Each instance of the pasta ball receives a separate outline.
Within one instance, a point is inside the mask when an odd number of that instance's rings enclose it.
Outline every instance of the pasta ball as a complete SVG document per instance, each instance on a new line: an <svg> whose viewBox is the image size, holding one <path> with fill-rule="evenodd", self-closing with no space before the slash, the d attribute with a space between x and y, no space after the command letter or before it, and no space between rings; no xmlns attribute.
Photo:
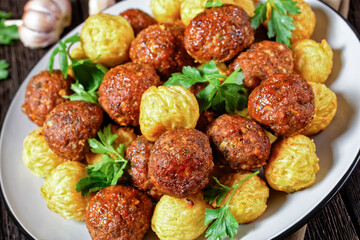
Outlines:
<svg viewBox="0 0 360 240"><path fill-rule="evenodd" d="M324 83L328 77L331 73L333 65L333 52L331 48L324 38L320 44L313 40L307 39L296 42L292 45L292 49L294 53L294 71L301 75L305 79L310 82Z"/></svg>
<svg viewBox="0 0 360 240"><path fill-rule="evenodd" d="M259 176L255 175L241 184L235 191L235 192L229 203L229 208L231 213L235 218L239 224L249 223L257 219L263 214L267 207L267 200L269 196L269 189L266 184ZM220 179L221 183L229 187L230 187L238 183L238 182L252 174L252 172L239 172L237 173L233 173L226 175ZM231 193L231 190L227 195L222 201L219 206L216 206L216 201L213 202L213 207L219 207L224 206Z"/></svg>
<svg viewBox="0 0 360 240"><path fill-rule="evenodd" d="M55 168L65 160L58 156L49 148L49 147L44 137L43 132L43 128L41 127L28 134L24 140L23 147L23 160L28 169L35 175L42 177L47 177L51 172Z"/></svg>
<svg viewBox="0 0 360 240"><path fill-rule="evenodd" d="M198 237L207 229L208 225L204 225L205 213L205 209L212 207L203 199L203 195L200 191L200 193L181 199L165 195L160 199L155 208L151 223L151 227L160 239L164 240L168 239L175 240L190 240L195 239Z"/></svg>
<svg viewBox="0 0 360 240"><path fill-rule="evenodd" d="M317 171L319 171L318 158L315 152L315 145L311 139L303 135L299 134L277 141L273 146L268 163L264 169L266 179L268 183L273 189L290 193L309 187L314 183Z"/></svg>
<svg viewBox="0 0 360 240"><path fill-rule="evenodd" d="M151 0L150 5L150 6L152 13L157 21L163 23L173 23L178 19L180 18L180 5L182 0Z"/></svg>
<svg viewBox="0 0 360 240"><path fill-rule="evenodd" d="M314 92L315 110L314 117L308 126L303 129L301 133L305 135L313 135L323 130L330 124L334 117L336 113L337 109L337 99L336 94L324 85L319 83L309 82Z"/></svg>
<svg viewBox="0 0 360 240"><path fill-rule="evenodd" d="M290 38L290 42L293 43L300 40L310 38L314 31L316 23L316 18L315 14L312 10L311 6L309 4L302 0L295 0L297 3L297 8L298 6L300 10L300 14L290 16L294 19L293 21L295 28L292 32L292 37Z"/></svg>
<svg viewBox="0 0 360 240"><path fill-rule="evenodd" d="M180 86L161 86L157 87L153 86L146 90L142 96L140 107L140 115L139 119L141 132L148 140L155 141L163 133L167 130L177 128L195 128L199 115L199 108L198 103L194 95L188 90Z"/></svg>
<svg viewBox="0 0 360 240"><path fill-rule="evenodd" d="M205 10L205 5L207 1L205 0L200 0L196 1L192 0L182 0L180 8L180 14L182 22L186 25L188 25L193 18L200 13ZM254 12L255 8L253 0L221 0L223 3L236 5L242 7L247 13L250 17L254 15Z"/></svg>
<svg viewBox="0 0 360 240"><path fill-rule="evenodd" d="M96 61L108 67L112 67L120 64L129 59L128 51L130 47L130 44L134 38L134 32L131 26L125 18L121 16L116 16L103 13L99 13L88 17L80 33L80 38L83 49L87 57L91 59L96 59Z"/></svg>
<svg viewBox="0 0 360 240"><path fill-rule="evenodd" d="M47 207L51 210L59 214L66 219L74 219L77 221L84 221L86 209L87 204L91 197L91 195L87 196L81 196L81 192L76 192L75 188L78 181L82 178L87 176L86 172L85 165L79 162L73 161L66 161L56 167L52 172L45 180L43 185L40 189L41 191L41 195L46 201Z"/></svg>

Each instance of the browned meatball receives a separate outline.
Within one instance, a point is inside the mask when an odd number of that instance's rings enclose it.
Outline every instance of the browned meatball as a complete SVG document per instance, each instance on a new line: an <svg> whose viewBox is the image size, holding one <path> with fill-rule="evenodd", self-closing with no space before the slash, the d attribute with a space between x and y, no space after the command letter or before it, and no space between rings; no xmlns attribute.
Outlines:
<svg viewBox="0 0 360 240"><path fill-rule="evenodd" d="M129 22L133 29L136 36L141 30L142 30L149 26L157 23L157 21L149 15L139 9L129 9L119 14L122 16Z"/></svg>
<svg viewBox="0 0 360 240"><path fill-rule="evenodd" d="M133 63L132 62L121 65L119 65L111 69L106 73L102 82L99 88L99 103L113 120L120 125L125 126L129 125L136 126L139 124L139 120L140 104L142 95L150 86L156 86L160 84L160 78L156 73L156 72L150 65Z"/></svg>
<svg viewBox="0 0 360 240"><path fill-rule="evenodd" d="M180 24L163 23L152 25L140 32L132 43L129 51L130 57L133 62L142 63L146 63L152 65L163 80L165 81L172 73L181 71L183 66L188 66L193 65L193 60L187 53L184 47L183 41L184 35L184 26Z"/></svg>
<svg viewBox="0 0 360 240"><path fill-rule="evenodd" d="M174 129L166 132L156 141L151 151L149 163L149 173L151 180L157 189L165 194L179 198L183 198L187 196L198 192L205 187L209 180L209 175L213 169L212 152L208 137L203 133L194 129Z"/></svg>
<svg viewBox="0 0 360 240"><path fill-rule="evenodd" d="M118 186L112 186L102 189L91 198L87 207L85 217L86 225L93 240L116 240L141 240L149 229L152 215L152 203L149 197L137 190L126 186L116 185Z"/></svg>
<svg viewBox="0 0 360 240"><path fill-rule="evenodd" d="M207 62L211 60L218 62L224 62L231 59L244 49L251 45L254 40L254 30L251 25L249 15L240 7L232 5L222 5L224 6L211 8L207 9L195 17L186 28L184 41L187 52L198 62Z"/></svg>
<svg viewBox="0 0 360 240"><path fill-rule="evenodd" d="M253 119L267 128L273 131L276 136L289 136L296 133L309 124L313 117L315 107L314 106L314 94L310 85L302 78L298 75L292 74L285 74L281 73L272 76L264 81L250 93L248 104L248 113Z"/></svg>
<svg viewBox="0 0 360 240"><path fill-rule="evenodd" d="M128 170L131 177L133 186L134 186L140 190L146 192L152 199L159 200L162 195L155 187L148 174L148 164L150 157L150 152L154 144L154 143L148 140L142 135L136 138L129 146L126 151L126 157L129 161L132 167Z"/></svg>
<svg viewBox="0 0 360 240"><path fill-rule="evenodd" d="M251 45L251 47L246 51L241 53L229 66L230 73L234 71L241 66L242 71L245 75L244 82L244 86L249 89L253 89L260 84L260 82L273 75L279 73L292 73L294 64L293 61L293 53L285 44L277 42L265 40Z"/></svg>
<svg viewBox="0 0 360 240"><path fill-rule="evenodd" d="M207 130L207 134L218 151L222 154L227 165L236 170L253 170L265 165L270 153L271 147L270 141L262 127L254 121L241 116L224 114L219 117L211 124Z"/></svg>
<svg viewBox="0 0 360 240"><path fill-rule="evenodd" d="M46 70L41 72L35 76L31 78L27 86L25 96L25 101L21 108L23 112L28 115L29 119L38 125L42 126L45 120L48 113L57 105L68 100L62 97L71 94L72 92L70 88L71 84L74 81L69 75L66 79L60 70L55 70L51 73Z"/></svg>
<svg viewBox="0 0 360 240"><path fill-rule="evenodd" d="M206 110L201 113L200 114L197 124L195 128L203 132L207 132L206 131L207 126L215 120L218 116L214 111L210 110Z"/></svg>
<svg viewBox="0 0 360 240"><path fill-rule="evenodd" d="M83 159L90 148L88 144L88 138L94 138L101 126L103 118L103 112L97 105L83 101L68 101L56 106L49 114L44 124L43 132L45 139L52 151L64 159L76 161Z"/></svg>

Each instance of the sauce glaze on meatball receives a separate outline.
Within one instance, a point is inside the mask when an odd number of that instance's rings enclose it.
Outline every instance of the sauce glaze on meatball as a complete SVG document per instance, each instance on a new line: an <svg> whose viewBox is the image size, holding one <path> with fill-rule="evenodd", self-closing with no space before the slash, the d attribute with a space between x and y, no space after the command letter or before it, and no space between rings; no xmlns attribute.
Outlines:
<svg viewBox="0 0 360 240"><path fill-rule="evenodd" d="M129 9L119 14L122 16L129 22L132 27L134 31L135 36L142 30L149 26L157 23L157 21L149 15L139 9Z"/></svg>

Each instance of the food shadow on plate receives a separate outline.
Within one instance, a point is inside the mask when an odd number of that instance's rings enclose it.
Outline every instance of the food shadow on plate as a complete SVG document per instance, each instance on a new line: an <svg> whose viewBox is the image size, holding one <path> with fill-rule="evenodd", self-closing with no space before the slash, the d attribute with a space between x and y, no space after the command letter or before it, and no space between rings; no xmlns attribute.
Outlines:
<svg viewBox="0 0 360 240"><path fill-rule="evenodd" d="M323 131L313 137L315 142L316 148L316 153L319 159L320 170L317 174L315 184L322 181L326 176L332 167L334 163L334 156L332 146L335 141L342 135L347 132L349 128L353 123L354 113L355 109L354 108L341 93L336 93L338 105L337 112L334 118L328 127Z"/></svg>

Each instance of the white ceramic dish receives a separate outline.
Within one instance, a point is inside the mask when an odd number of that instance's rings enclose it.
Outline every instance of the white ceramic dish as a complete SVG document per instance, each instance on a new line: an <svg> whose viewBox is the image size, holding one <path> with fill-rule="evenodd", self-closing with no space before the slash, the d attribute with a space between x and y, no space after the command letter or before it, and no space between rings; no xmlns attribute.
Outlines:
<svg viewBox="0 0 360 240"><path fill-rule="evenodd" d="M286 236L301 226L318 210L327 203L343 184L359 159L360 113L360 84L358 72L360 60L360 43L358 38L347 22L329 7L321 2L314 0L309 2L316 14L317 20L317 25L312 38L318 42L325 38L334 50L334 69L326 84L337 94L338 102L338 111L336 117L328 128L314 138L319 159L320 169L315 183L311 188L292 194L285 194L271 191L267 209L263 216L251 224L240 225L236 239L267 239ZM22 143L27 134L37 128L20 110L24 99L26 85L31 77L45 69L50 55L51 50L39 62L29 74L13 99L3 124L0 142L0 168L1 186L6 203L18 223L32 238L60 240L73 239L90 239L85 224L70 220L64 220L61 216L54 213L47 208L45 202L41 197L39 189L43 182L43 178L35 177L22 162ZM129 8L139 8L150 13L149 4L151 0L132 0L121 2L106 10L107 13L117 14ZM145 239L157 239L154 234L150 232ZM81 25L70 33L67 37L80 30Z"/></svg>

